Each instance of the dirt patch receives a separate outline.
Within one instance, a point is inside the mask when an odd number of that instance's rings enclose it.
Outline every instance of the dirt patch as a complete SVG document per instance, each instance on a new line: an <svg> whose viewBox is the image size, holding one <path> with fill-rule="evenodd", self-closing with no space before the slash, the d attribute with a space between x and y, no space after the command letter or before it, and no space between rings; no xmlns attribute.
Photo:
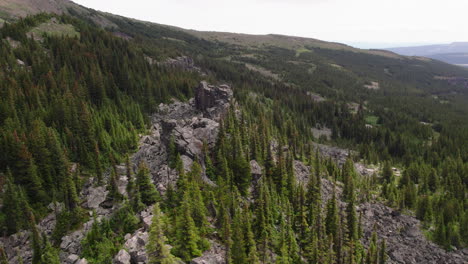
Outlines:
<svg viewBox="0 0 468 264"><path fill-rule="evenodd" d="M364 85L364 89L365 88L372 90L378 90L380 89L380 85L379 83L375 81L371 81L371 82Z"/></svg>
<svg viewBox="0 0 468 264"><path fill-rule="evenodd" d="M249 64L250 63L245 63L245 66L250 70L257 72L266 77L272 78L273 79L279 81L281 80L281 77L277 74L270 71L264 68L257 65Z"/></svg>
<svg viewBox="0 0 468 264"><path fill-rule="evenodd" d="M315 139L316 137L317 139L325 137L328 141L329 140L331 139L332 131L331 129L326 127L321 127L323 128L311 128L311 130Z"/></svg>
<svg viewBox="0 0 468 264"><path fill-rule="evenodd" d="M307 92L307 96L308 94L312 99L315 102L321 102L326 101L326 99L320 95L312 92Z"/></svg>

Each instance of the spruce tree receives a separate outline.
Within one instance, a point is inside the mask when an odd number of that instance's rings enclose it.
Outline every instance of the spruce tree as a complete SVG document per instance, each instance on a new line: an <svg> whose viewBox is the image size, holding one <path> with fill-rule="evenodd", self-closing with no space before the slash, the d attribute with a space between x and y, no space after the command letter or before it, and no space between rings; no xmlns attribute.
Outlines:
<svg viewBox="0 0 468 264"><path fill-rule="evenodd" d="M6 254L4 249L2 248L0 248L0 264L9 264L8 262L8 258Z"/></svg>
<svg viewBox="0 0 468 264"><path fill-rule="evenodd" d="M59 251L52 246L45 235L43 237L43 250L40 263L43 264L60 264Z"/></svg>
<svg viewBox="0 0 468 264"><path fill-rule="evenodd" d="M347 208L346 206L347 227L347 237L349 241L354 241L358 239L358 221L355 208L355 204L354 191L353 189L351 196L348 201Z"/></svg>
<svg viewBox="0 0 468 264"><path fill-rule="evenodd" d="M140 194L142 203L147 204L145 205L150 205L160 200L159 194L156 189L153 183L151 182L149 170L146 164L147 163L141 162L143 163L140 163L138 172L136 176L136 189L137 187Z"/></svg>
<svg viewBox="0 0 468 264"><path fill-rule="evenodd" d="M383 239L380 246L379 259L379 264L385 264L387 262L386 247L386 243L385 239Z"/></svg>
<svg viewBox="0 0 468 264"><path fill-rule="evenodd" d="M334 238L336 237L338 233L339 223L339 219L337 202L335 192L334 190L333 193L332 198L328 200L326 210L327 208L326 215L326 221L325 219L326 225L326 233Z"/></svg>
<svg viewBox="0 0 468 264"><path fill-rule="evenodd" d="M146 250L148 257L148 263L153 264L170 264L179 263L178 259L170 253L170 249L166 244L167 239L164 235L162 218L163 216L160 208L159 203L155 203L153 211L153 216L152 221L149 232L149 238L148 242L146 246Z"/></svg>
<svg viewBox="0 0 468 264"><path fill-rule="evenodd" d="M234 217L233 221L232 240L232 246L231 250L232 258L232 263L235 264L240 264L247 263L247 257L244 243L245 239L243 230L244 226L241 219L240 214L241 214L240 210L237 210Z"/></svg>
<svg viewBox="0 0 468 264"><path fill-rule="evenodd" d="M176 236L174 240L174 244L173 253L184 261L188 262L189 261L196 257L201 256L202 252L199 247L199 245L202 239L199 235L193 219L189 201L188 195L185 195L182 202L181 206L179 209L176 225Z"/></svg>
<svg viewBox="0 0 468 264"><path fill-rule="evenodd" d="M95 172L97 179L97 185L102 185L102 176L103 172L100 158L100 154L99 147L97 143L95 143L94 148L94 154L95 164L94 162L95 168Z"/></svg>
<svg viewBox="0 0 468 264"><path fill-rule="evenodd" d="M5 220L5 230L7 234L11 234L15 233L20 229L25 228L25 219L23 215L23 208L20 207L25 203L19 199L21 199L19 188L14 185L10 170L7 170L6 183L4 188L3 203L2 212L8 216Z"/></svg>
<svg viewBox="0 0 468 264"><path fill-rule="evenodd" d="M135 190L135 185L132 168L132 165L131 165L129 156L127 154L125 162L126 170L127 184L126 189L129 199L132 199L133 194Z"/></svg>

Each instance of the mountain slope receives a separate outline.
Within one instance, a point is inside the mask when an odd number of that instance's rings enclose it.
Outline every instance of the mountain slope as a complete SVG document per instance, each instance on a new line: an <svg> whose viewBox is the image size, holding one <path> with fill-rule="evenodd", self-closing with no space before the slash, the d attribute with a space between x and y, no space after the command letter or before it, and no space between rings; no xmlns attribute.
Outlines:
<svg viewBox="0 0 468 264"><path fill-rule="evenodd" d="M88 10L77 11L71 8L68 16L37 15L16 23L7 23L0 31L1 46L0 51L0 149L0 178L3 185L0 225L8 237L1 240L7 256L0 249L0 258L18 262L21 255L26 263L111 263L115 257L119 261L146 262L163 254L163 258L199 263L208 260L224 264L229 257L233 263L359 263L364 261L402 263L406 257L420 263L464 263L468 257L463 249L468 243L466 201L468 170L468 136L466 70L437 61L361 51L342 45L310 39L271 35L261 36L195 32ZM40 30L50 23L73 29L80 35ZM347 149L321 145L316 142L343 146ZM412 241L418 241L419 248L408 248ZM32 32L44 32L38 37L30 38ZM431 244L422 232L441 246Z"/></svg>
<svg viewBox="0 0 468 264"><path fill-rule="evenodd" d="M455 43L436 45L419 46L413 47L406 47L390 48L386 50L388 50L402 55L409 56L422 56L442 61L453 64L462 65L468 64L468 43L464 42L453 42Z"/></svg>

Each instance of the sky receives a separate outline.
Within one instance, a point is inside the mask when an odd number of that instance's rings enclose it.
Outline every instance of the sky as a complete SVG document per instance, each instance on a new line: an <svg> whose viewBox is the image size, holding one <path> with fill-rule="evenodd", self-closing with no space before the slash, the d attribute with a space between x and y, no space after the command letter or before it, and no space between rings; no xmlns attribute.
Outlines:
<svg viewBox="0 0 468 264"><path fill-rule="evenodd" d="M206 31L216 31L255 34L267 34L271 33L307 37L349 44L361 48L383 48L387 47L450 43L457 41L468 41L468 27L466 27L466 10L468 10L468 1L464 0L305 0L133 0L72 0L77 3L90 8L137 19L185 28Z"/></svg>

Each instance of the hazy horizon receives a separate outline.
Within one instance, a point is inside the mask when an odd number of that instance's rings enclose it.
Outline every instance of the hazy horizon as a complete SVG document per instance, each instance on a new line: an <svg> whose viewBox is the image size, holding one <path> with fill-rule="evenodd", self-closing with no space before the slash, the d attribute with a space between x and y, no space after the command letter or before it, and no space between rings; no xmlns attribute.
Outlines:
<svg viewBox="0 0 468 264"><path fill-rule="evenodd" d="M405 0L386 1L364 0L349 1L343 0L295 0L284 2L277 0L260 0L256 1L242 0L235 1L209 0L192 1L186 0L136 0L132 1L116 0L110 4L106 1L90 0L73 0L79 4L102 11L142 20L196 30L230 32L252 34L278 34L298 36L343 43L360 48L385 48L437 44L445 44L453 42L468 41L468 28L461 28L458 26L464 23L464 10L468 10L468 3L456 0L446 0L443 5L435 1L416 0L409 2Z"/></svg>

